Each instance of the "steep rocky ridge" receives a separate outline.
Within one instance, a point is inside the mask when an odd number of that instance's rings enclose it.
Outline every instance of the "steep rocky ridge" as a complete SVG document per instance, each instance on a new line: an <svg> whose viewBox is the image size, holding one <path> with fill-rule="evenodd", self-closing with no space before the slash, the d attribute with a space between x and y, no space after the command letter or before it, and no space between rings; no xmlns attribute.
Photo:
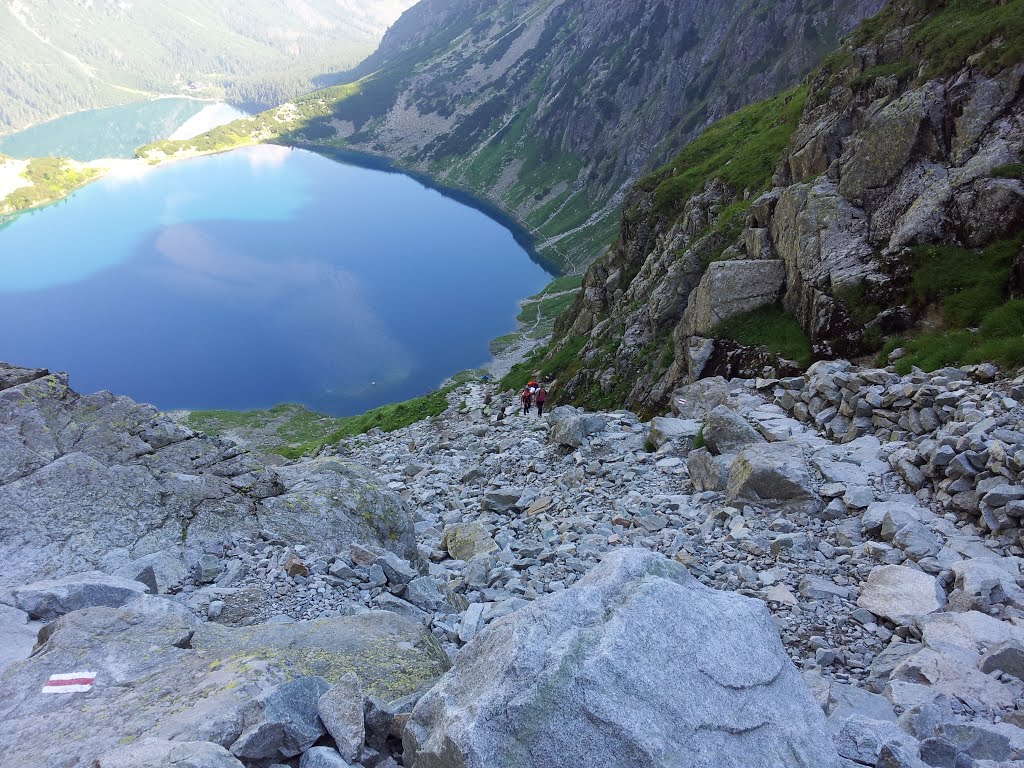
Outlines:
<svg viewBox="0 0 1024 768"><path fill-rule="evenodd" d="M776 350L750 348L722 325L733 318L763 325L779 321L790 338L806 336L807 356L819 359L875 353L886 338L922 327L957 333L910 343L911 361L933 366L995 358L1019 364L1020 350L1011 326L979 334L971 333L1015 291L1011 268L1024 226L1024 94L1024 55L1018 43L1024 10L1019 0L1001 3L951 1L935 5L901 0L867 22L802 87L719 122L660 171L639 183L627 198L616 244L588 273L576 305L562 316L548 361L531 363L560 374L560 395L569 401L596 404L623 403L647 412L663 406L675 386L703 375L793 371L809 360L781 360ZM1000 312L1016 317L1016 304Z"/></svg>
<svg viewBox="0 0 1024 768"><path fill-rule="evenodd" d="M495 202L535 233L540 250L561 268L580 268L605 246L613 233L623 191L639 174L659 164L711 122L759 98L792 85L818 63L859 20L879 10L883 0L818 0L814 3L686 0L612 4L590 0L520 0L495 5L474 0L423 2L408 11L388 32L379 51L357 70L360 80L296 102L301 119L287 109L272 118L238 123L235 133L304 144L322 143L382 155L394 163ZM146 155L187 150L190 144L159 143L142 151Z"/></svg>

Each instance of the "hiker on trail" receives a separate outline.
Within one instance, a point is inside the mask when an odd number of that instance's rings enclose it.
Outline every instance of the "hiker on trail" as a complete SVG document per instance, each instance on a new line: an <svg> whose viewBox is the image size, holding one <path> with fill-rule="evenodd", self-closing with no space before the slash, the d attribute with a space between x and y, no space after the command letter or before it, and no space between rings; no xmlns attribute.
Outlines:
<svg viewBox="0 0 1024 768"><path fill-rule="evenodd" d="M521 392L520 397L523 404L523 415L529 415L533 399L533 392L528 386Z"/></svg>
<svg viewBox="0 0 1024 768"><path fill-rule="evenodd" d="M544 408L547 398L547 391L542 383L537 390L535 396L535 400L537 408L538 416L542 418Z"/></svg>

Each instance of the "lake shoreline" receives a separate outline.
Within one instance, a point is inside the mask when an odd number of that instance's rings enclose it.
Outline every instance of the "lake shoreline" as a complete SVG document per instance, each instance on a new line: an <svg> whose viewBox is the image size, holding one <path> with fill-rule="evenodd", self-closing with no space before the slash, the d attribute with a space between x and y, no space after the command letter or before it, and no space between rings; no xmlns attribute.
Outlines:
<svg viewBox="0 0 1024 768"><path fill-rule="evenodd" d="M534 263L541 267L554 280L560 276L557 265L539 254L536 247L536 238L527 228L493 202L461 188L444 185L427 174L402 167L381 156L326 145L276 142L270 141L265 144L314 153L333 161L410 178L424 186L484 214L508 230ZM544 344L544 338L531 338L529 326L517 320L515 328L500 339L513 338L514 342L492 352L492 357L481 365L479 370L488 372L495 379L500 378L535 349ZM117 171L129 173L152 170L196 158L229 153L265 143L252 141L231 148L191 153L181 153L155 161L142 159L110 159L106 161L94 161L88 165L100 169L100 174L91 182ZM84 185L80 185L66 195L35 207L0 217L0 222L48 206L65 199ZM454 372L451 377L439 383L437 391L462 372ZM521 299L520 306L524 307L534 296Z"/></svg>

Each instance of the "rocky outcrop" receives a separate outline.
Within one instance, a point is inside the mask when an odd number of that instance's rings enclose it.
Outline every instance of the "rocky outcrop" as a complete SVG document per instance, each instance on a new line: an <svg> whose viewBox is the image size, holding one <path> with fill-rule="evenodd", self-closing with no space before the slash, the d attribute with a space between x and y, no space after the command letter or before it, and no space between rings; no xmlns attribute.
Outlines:
<svg viewBox="0 0 1024 768"><path fill-rule="evenodd" d="M405 763L415 768L586 766L598 755L610 766L659 766L668 763L722 768L726 766L837 765L838 761L821 712L782 649L763 604L711 590L698 583L682 566L648 552L622 550L608 556L571 590L541 600L492 625L461 653L453 669L419 701L405 730Z"/></svg>
<svg viewBox="0 0 1024 768"><path fill-rule="evenodd" d="M237 765L225 756L224 749L241 760L291 758L310 746L323 734L316 710L319 695L347 672L354 671L369 691L393 699L409 694L447 669L447 660L421 627L386 612L324 620L307 624L269 625L238 631L201 623L187 608L166 598L144 597L122 608L89 608L69 614L45 628L38 653L0 672L0 683L6 692L0 707L8 736L0 744L0 763L7 765L42 763L87 768L101 754L100 764L123 765L127 760L152 761L172 752L184 760L208 759L210 765ZM95 680L90 691L76 694L40 694L40 689L51 675L85 672ZM117 749L141 738L212 743L195 747L143 742L129 750Z"/></svg>
<svg viewBox="0 0 1024 768"><path fill-rule="evenodd" d="M750 311L775 304L781 296L786 276L786 269L779 260L730 260L713 263L709 266L700 283L691 295L681 321L680 333L689 336L709 336L721 322Z"/></svg>
<svg viewBox="0 0 1024 768"><path fill-rule="evenodd" d="M926 7L898 0L853 36L806 81L806 101L770 182L766 173L760 188L728 183L735 154L717 168L708 158L715 147L703 147L637 184L626 198L617 243L588 270L580 297L558 323L549 362L571 343L583 364L571 366L554 391L559 401L581 405L612 400L651 415L665 408L674 389L705 376L786 377L793 369L779 348L737 349L749 341L725 338L719 323L735 314L774 303L793 319L810 344L813 359L852 357L877 352L884 339L925 324L934 328L935 306L913 289L914 272L923 257L916 246L941 245L981 248L1024 232L1024 182L1012 171L1024 158L1024 63L1003 52L998 24L984 33L983 6L969 12L977 33L977 51L952 53L933 39L955 13L944 5ZM768 101L760 107L776 109L779 117L757 137L760 153L771 132L784 130L786 105ZM742 124L721 123L706 134L720 140L756 121L752 111ZM1006 278L994 291L1006 295L1021 288L1008 264ZM686 199L667 205L675 185L692 190Z"/></svg>
<svg viewBox="0 0 1024 768"><path fill-rule="evenodd" d="M161 592L181 584L182 574L200 571L213 559L208 582L220 577L215 554L223 551L223 538L238 533L263 533L328 555L343 551L356 542L377 544L414 559L415 547L411 516L400 498L381 488L359 468L335 459L311 460L290 464L243 451L233 443L205 436L180 426L151 407L105 393L81 396L69 388L66 375L5 369L0 404L0 556L8 564L0 575L0 586L16 586L45 577L55 577L95 569L119 572L133 580L151 568L149 578Z"/></svg>

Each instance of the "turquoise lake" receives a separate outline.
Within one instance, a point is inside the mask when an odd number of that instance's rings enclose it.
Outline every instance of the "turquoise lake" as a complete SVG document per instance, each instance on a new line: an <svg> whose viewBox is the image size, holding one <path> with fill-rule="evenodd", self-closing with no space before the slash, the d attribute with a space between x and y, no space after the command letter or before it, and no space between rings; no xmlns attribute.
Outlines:
<svg viewBox="0 0 1024 768"><path fill-rule="evenodd" d="M20 158L56 156L85 161L109 158L132 158L136 148L156 140L170 137L187 125L196 125L196 130L184 132L190 137L245 114L226 105L185 98L170 97L105 108L82 111L46 122L0 138L0 153ZM202 113L211 113L216 119L201 121Z"/></svg>
<svg viewBox="0 0 1024 768"><path fill-rule="evenodd" d="M307 151L265 145L107 177L58 204L18 217L0 228L0 360L70 372L73 387L83 392L106 389L169 409L250 409L295 402L332 415L348 415L425 393L456 372L488 361L488 341L514 329L518 300L541 289L551 279L505 226L478 210L450 198L408 176L341 163Z"/></svg>

